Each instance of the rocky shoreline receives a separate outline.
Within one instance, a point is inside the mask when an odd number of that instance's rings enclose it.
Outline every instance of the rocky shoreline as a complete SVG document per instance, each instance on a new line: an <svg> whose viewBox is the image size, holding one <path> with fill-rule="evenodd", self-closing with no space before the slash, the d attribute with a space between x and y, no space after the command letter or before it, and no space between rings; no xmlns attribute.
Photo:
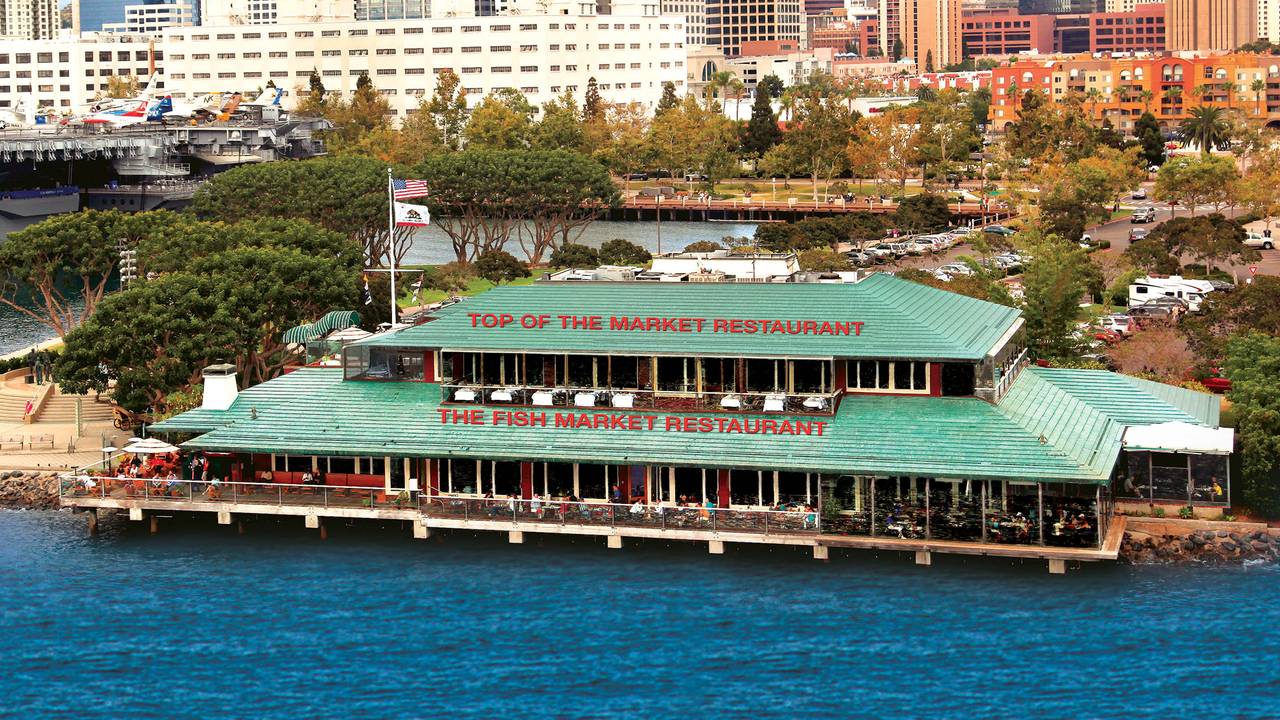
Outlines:
<svg viewBox="0 0 1280 720"><path fill-rule="evenodd" d="M1280 529L1240 523L1218 523L1202 521L1179 525L1166 522L1153 526L1131 522L1131 526L1126 532L1120 548L1120 561L1135 565L1163 564L1186 565L1211 565L1215 566L1240 565L1249 562L1280 562Z"/></svg>
<svg viewBox="0 0 1280 720"><path fill-rule="evenodd" d="M0 471L0 507L20 509L50 510L59 508L58 486L58 474L38 471Z"/></svg>

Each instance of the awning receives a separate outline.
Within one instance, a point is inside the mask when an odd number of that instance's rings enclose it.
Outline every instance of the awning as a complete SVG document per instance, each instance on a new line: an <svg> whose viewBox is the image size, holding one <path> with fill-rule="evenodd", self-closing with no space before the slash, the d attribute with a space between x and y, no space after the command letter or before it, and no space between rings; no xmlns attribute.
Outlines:
<svg viewBox="0 0 1280 720"><path fill-rule="evenodd" d="M335 330L342 330L359 324L360 316L355 311L345 310L330 311L316 322L297 326L286 331L283 336L283 342L288 343L304 343L323 336Z"/></svg>
<svg viewBox="0 0 1280 720"><path fill-rule="evenodd" d="M1127 428L1123 438L1123 448L1132 451L1147 451L1181 453L1231 454L1234 444L1234 430L1230 428L1212 428L1181 422L1168 422L1153 425L1135 426Z"/></svg>

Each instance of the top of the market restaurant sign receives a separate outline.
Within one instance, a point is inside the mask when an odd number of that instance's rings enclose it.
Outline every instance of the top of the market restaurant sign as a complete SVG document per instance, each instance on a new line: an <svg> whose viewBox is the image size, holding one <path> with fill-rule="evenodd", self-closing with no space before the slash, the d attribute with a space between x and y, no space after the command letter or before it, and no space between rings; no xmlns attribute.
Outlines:
<svg viewBox="0 0 1280 720"><path fill-rule="evenodd" d="M1019 319L1018 310L879 274L854 284L787 283L551 283L497 288L442 310L432 322L366 340L365 345L497 351L745 356L910 358L948 360L980 360Z"/></svg>

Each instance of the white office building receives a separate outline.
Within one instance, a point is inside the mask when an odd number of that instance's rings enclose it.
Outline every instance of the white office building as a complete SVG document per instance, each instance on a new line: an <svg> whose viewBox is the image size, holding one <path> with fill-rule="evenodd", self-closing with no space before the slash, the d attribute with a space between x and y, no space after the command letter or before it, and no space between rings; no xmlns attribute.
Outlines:
<svg viewBox="0 0 1280 720"><path fill-rule="evenodd" d="M140 85L147 81L150 65L148 44L152 39L147 37L101 33L89 33L80 37L51 40L11 40L0 42L0 108L12 108L22 95L33 94L38 107L55 109L60 114L82 111L97 98L104 95L113 76L134 76ZM157 50L157 66L164 56Z"/></svg>
<svg viewBox="0 0 1280 720"><path fill-rule="evenodd" d="M1256 6L1257 18L1257 33L1259 38L1266 39L1274 43L1280 42L1280 0L1257 0Z"/></svg>
<svg viewBox="0 0 1280 720"><path fill-rule="evenodd" d="M683 15L685 19L686 35L686 44L692 46L706 45L706 0L661 0L661 13L666 14Z"/></svg>
<svg viewBox="0 0 1280 720"><path fill-rule="evenodd" d="M0 39L34 40L51 39L57 36L61 22L57 0L0 0Z"/></svg>
<svg viewBox="0 0 1280 720"><path fill-rule="evenodd" d="M201 4L201 24L214 26L287 24L354 20L356 4L353 0L204 0Z"/></svg>
<svg viewBox="0 0 1280 720"><path fill-rule="evenodd" d="M197 20L193 6L184 0L159 4L133 4L124 6L125 17L123 22L103 24L103 31L121 33L158 35L165 28L192 26Z"/></svg>
<svg viewBox="0 0 1280 720"><path fill-rule="evenodd" d="M289 91L289 105L306 95L312 69L319 71L327 92L353 93L360 76L366 73L402 119L434 91L436 74L448 67L460 77L471 103L500 88L514 88L536 106L569 91L580 99L593 76L605 102L639 102L651 108L660 98L664 81L671 81L682 95L686 78L683 17L658 15L654 4L647 14L633 11L641 8L614 3L614 15L596 15L594 2L550 14L483 17L446 17L421 20L308 23L254 27L246 25L167 29L162 36L165 78L175 98L190 98L234 88L255 89L271 81Z"/></svg>

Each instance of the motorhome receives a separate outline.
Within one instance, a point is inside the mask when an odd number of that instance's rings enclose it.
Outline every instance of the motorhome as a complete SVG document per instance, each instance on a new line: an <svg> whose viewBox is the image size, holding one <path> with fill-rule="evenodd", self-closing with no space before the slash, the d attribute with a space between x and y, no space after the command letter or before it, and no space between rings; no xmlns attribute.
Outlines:
<svg viewBox="0 0 1280 720"><path fill-rule="evenodd" d="M1185 301L1191 313L1198 311L1201 303L1206 295L1216 289L1210 280L1186 279L1178 275L1168 276L1153 275L1136 279L1129 287L1128 306L1133 308L1143 305L1158 297L1172 297Z"/></svg>

